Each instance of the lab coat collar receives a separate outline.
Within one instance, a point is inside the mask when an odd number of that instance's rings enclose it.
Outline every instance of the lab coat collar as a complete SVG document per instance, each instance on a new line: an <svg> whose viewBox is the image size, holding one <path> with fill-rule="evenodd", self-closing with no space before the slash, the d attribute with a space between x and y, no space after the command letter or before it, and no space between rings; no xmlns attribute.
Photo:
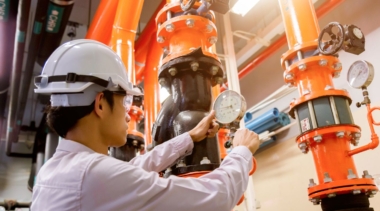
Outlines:
<svg viewBox="0 0 380 211"><path fill-rule="evenodd" d="M92 153L96 152L89 148L84 145L74 141L61 138L58 145L57 150L58 151L75 152L75 153L82 152L88 152Z"/></svg>

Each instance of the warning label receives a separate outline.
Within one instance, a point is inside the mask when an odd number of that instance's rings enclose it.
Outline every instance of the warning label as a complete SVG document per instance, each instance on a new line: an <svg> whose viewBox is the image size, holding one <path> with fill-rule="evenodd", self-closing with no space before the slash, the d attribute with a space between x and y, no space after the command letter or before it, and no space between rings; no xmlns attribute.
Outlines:
<svg viewBox="0 0 380 211"><path fill-rule="evenodd" d="M306 119L301 120L300 125L301 123L301 128L302 132L304 132L310 130L310 123L308 118L304 118Z"/></svg>

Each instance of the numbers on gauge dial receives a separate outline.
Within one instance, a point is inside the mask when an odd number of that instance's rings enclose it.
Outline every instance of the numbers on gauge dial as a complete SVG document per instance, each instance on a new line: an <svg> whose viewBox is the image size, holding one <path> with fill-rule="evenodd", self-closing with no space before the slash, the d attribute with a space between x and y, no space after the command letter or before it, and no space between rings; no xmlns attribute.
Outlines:
<svg viewBox="0 0 380 211"><path fill-rule="evenodd" d="M239 115L241 111L241 101L239 96L231 95L225 95L220 97L216 103L216 119L217 119L223 123L229 123L234 121Z"/></svg>

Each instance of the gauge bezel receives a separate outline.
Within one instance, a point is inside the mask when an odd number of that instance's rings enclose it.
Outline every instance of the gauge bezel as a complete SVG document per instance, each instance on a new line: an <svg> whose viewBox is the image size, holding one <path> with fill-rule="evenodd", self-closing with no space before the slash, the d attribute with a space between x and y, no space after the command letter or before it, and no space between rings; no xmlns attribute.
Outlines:
<svg viewBox="0 0 380 211"><path fill-rule="evenodd" d="M230 124L236 121L240 121L243 118L247 108L246 100L245 99L242 95L235 91L231 90L227 90L223 92L219 94L219 95L215 100L213 106L213 110L215 110L215 118L219 123L224 124ZM224 96L229 94L231 95L233 94L239 96L239 100L241 101L240 107L240 111L238 115L235 119L235 120L228 122L224 122L217 118L218 109L214 106L216 106L216 102L222 98Z"/></svg>
<svg viewBox="0 0 380 211"><path fill-rule="evenodd" d="M368 87L370 85L374 78L374 68L372 64L364 60L357 60L359 61L355 61L350 67L347 73L347 81L348 83L352 88L361 89L364 87ZM354 83L351 84L349 78L350 80L350 73L354 67L354 66L358 64L359 63L364 63L366 67L368 70L368 76L366 80L362 85L358 86L354 86Z"/></svg>

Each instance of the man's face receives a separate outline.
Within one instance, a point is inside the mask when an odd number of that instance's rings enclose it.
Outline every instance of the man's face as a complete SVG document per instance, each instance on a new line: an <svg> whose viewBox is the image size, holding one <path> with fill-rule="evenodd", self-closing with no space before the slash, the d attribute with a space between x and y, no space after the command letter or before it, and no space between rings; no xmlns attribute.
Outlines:
<svg viewBox="0 0 380 211"><path fill-rule="evenodd" d="M103 119L103 130L107 138L108 145L114 147L118 147L123 146L126 142L127 133L128 129L128 122L130 121L130 117L128 114L127 108L125 106L125 96L116 94L113 95L114 103L113 110L107 103L107 113L106 118Z"/></svg>

